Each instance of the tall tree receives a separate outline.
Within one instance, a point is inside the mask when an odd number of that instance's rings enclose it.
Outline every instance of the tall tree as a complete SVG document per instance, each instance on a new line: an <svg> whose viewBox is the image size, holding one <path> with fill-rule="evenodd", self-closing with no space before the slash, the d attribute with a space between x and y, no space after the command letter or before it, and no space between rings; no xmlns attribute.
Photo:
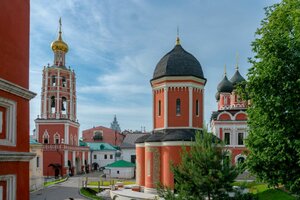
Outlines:
<svg viewBox="0 0 300 200"><path fill-rule="evenodd" d="M269 7L265 9L266 16L261 23L261 27L256 31L257 37L252 44L253 51L256 55L250 59L251 67L248 74L248 81L246 84L246 91L251 103L248 110L249 122L249 134L246 144L250 151L247 161L247 165L251 172L255 173L260 179L267 182L271 186L277 186L282 183L291 191L300 194L300 0L284 0L280 3Z"/></svg>
<svg viewBox="0 0 300 200"><path fill-rule="evenodd" d="M170 192L164 193L164 198L167 199L204 199L208 196L208 199L221 199L227 196L226 192L232 190L231 184L238 174L238 169L230 165L229 153L221 147L223 147L212 134L203 131L203 133L197 133L196 136L195 143L191 147L190 151L184 150L182 154L182 162L177 166L173 166L172 170L174 174L176 195Z"/></svg>

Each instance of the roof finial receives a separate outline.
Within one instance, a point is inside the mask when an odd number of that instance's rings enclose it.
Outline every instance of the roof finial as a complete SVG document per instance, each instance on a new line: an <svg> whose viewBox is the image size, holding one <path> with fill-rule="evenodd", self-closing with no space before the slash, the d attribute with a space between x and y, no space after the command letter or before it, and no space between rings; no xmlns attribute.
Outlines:
<svg viewBox="0 0 300 200"><path fill-rule="evenodd" d="M238 67L239 63L239 55L237 51L236 56L236 65L235 69L238 70L239 70L239 65Z"/></svg>
<svg viewBox="0 0 300 200"><path fill-rule="evenodd" d="M179 26L177 26L177 32L176 45L180 45L179 31Z"/></svg>
<svg viewBox="0 0 300 200"><path fill-rule="evenodd" d="M224 77L227 76L226 69L226 63L224 66Z"/></svg>
<svg viewBox="0 0 300 200"><path fill-rule="evenodd" d="M59 19L59 38L57 39L62 40L61 33L62 35L61 26L62 26L61 17Z"/></svg>

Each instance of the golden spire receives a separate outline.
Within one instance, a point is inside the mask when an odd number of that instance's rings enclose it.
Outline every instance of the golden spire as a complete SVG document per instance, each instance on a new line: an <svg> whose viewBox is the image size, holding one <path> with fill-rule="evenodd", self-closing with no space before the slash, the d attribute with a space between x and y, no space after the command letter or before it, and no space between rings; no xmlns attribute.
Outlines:
<svg viewBox="0 0 300 200"><path fill-rule="evenodd" d="M226 63L224 66L224 77L227 76L226 69Z"/></svg>
<svg viewBox="0 0 300 200"><path fill-rule="evenodd" d="M62 35L61 26L62 28L61 16L59 19L59 35L58 40L62 40L61 33Z"/></svg>
<svg viewBox="0 0 300 200"><path fill-rule="evenodd" d="M239 68L238 63L239 65L239 55L237 51L236 56L236 65L235 69L238 70Z"/></svg>
<svg viewBox="0 0 300 200"><path fill-rule="evenodd" d="M64 52L67 53L68 51L68 46L62 39L62 32L61 28L62 26L61 17L59 20L59 33L58 38L57 40L52 42L51 45L52 50L55 51L59 50Z"/></svg>
<svg viewBox="0 0 300 200"><path fill-rule="evenodd" d="M179 27L177 25L177 32L176 45L180 45L179 31Z"/></svg>

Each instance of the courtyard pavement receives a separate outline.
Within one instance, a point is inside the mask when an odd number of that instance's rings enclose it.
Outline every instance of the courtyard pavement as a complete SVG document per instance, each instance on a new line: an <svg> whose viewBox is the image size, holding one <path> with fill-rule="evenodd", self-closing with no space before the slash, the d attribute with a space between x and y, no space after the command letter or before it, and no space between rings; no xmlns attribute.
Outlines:
<svg viewBox="0 0 300 200"><path fill-rule="evenodd" d="M31 193L30 195L30 199L33 200L63 200L68 199L68 200L73 198L73 200L84 200L88 199L84 197L79 194L79 189L82 185L82 180L83 180L85 176L92 177L99 177L99 172L95 172L93 173L89 173L89 174L71 177L66 181L61 183L56 184Z"/></svg>

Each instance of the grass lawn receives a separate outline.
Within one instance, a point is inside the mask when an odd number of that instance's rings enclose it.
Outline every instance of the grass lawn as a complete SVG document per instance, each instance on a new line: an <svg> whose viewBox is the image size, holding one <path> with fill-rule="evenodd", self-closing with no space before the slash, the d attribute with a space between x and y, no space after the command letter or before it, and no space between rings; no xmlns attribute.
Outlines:
<svg viewBox="0 0 300 200"><path fill-rule="evenodd" d="M92 199L98 200L102 200L102 198L95 195L98 193L98 189L94 188L81 188L80 191L81 194Z"/></svg>
<svg viewBox="0 0 300 200"><path fill-rule="evenodd" d="M123 182L124 185L128 185L135 184L135 182L133 181L126 181L114 180L113 179L114 183L119 182ZM102 181L104 182L100 181L100 186L108 186L112 183L109 181ZM97 186L98 186L98 182L96 181L94 182L89 182L88 185Z"/></svg>
<svg viewBox="0 0 300 200"><path fill-rule="evenodd" d="M52 181L48 182L45 182L44 185L45 187L48 186L58 183L63 182L67 179L67 178L68 177L64 178Z"/></svg>
<svg viewBox="0 0 300 200"><path fill-rule="evenodd" d="M296 198L284 191L279 189L268 188L267 184L252 182L247 183L239 182L235 182L233 185L245 187L249 189L250 193L257 194L259 200L296 200Z"/></svg>

